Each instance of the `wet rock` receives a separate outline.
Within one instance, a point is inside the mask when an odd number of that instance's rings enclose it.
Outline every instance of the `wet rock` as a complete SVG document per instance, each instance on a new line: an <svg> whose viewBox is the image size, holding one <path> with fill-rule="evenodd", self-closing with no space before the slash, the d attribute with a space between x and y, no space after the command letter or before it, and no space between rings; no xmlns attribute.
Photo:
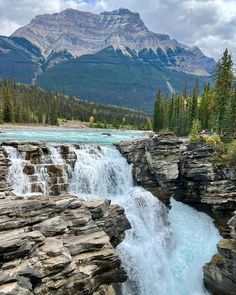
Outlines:
<svg viewBox="0 0 236 295"><path fill-rule="evenodd" d="M35 173L35 169L34 165L32 165L28 164L24 166L23 171L26 175L33 175Z"/></svg>
<svg viewBox="0 0 236 295"><path fill-rule="evenodd" d="M204 281L205 285L209 291L213 294L220 295L235 295L236 277L236 240L232 239L223 239L218 243L217 247L219 253L214 256L213 257L210 263L205 264L204 269L203 267L204 273Z"/></svg>

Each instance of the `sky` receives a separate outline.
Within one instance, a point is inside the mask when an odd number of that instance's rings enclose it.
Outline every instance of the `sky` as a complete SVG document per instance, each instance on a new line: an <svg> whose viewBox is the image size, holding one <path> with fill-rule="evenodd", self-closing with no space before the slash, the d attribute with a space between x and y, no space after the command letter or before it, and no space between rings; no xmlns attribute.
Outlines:
<svg viewBox="0 0 236 295"><path fill-rule="evenodd" d="M142 19L148 28L154 32L167 34L171 37L187 45L196 45L200 47L205 54L218 60L227 46L230 51L236 64L236 0L0 0L0 34L7 36L14 32L17 28L30 22L33 17L39 14L59 12L67 8L71 8L98 13L102 11L109 11L123 7L139 13Z"/></svg>

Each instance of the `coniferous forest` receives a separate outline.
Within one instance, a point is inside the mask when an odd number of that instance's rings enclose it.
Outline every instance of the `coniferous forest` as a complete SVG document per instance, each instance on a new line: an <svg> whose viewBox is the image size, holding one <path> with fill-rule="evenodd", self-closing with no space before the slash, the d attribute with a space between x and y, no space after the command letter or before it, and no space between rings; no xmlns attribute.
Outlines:
<svg viewBox="0 0 236 295"><path fill-rule="evenodd" d="M108 105L103 105L89 102L73 97L50 91L34 86L28 86L7 80L0 80L0 121L3 123L29 123L55 125L59 125L59 119L68 120L79 120L83 122L92 122L93 125L97 127L103 127L112 126L116 128L126 125L132 126L133 128L142 129L150 128L150 120L148 116L141 112L126 108Z"/></svg>
<svg viewBox="0 0 236 295"><path fill-rule="evenodd" d="M219 60L214 77L214 82L212 85L206 84L201 95L199 92L198 82L197 80L191 94L184 90L182 95L173 95L167 98L158 90L154 108L153 123L153 131L159 131L166 129L172 131L178 135L185 136L189 134L192 129L197 129L196 132L203 130L219 133L220 136L231 138L235 137L236 133L236 89L234 83L232 58L227 49L226 49L221 59Z"/></svg>

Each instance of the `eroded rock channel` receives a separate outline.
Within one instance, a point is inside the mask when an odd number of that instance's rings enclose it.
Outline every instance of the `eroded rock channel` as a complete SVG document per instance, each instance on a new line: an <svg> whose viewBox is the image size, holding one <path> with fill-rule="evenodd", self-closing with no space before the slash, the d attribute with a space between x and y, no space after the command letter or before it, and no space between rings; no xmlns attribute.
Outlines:
<svg viewBox="0 0 236 295"><path fill-rule="evenodd" d="M224 239L219 242L218 247L219 252L204 267L204 281L207 289L216 294L231 294L235 287L235 200L235 167L216 167L212 160L214 151L207 146L189 147L179 139L171 136L163 138L155 136L151 138L121 143L116 146L123 156L114 148L103 146L71 145L54 145L39 143L23 143L17 142L3 143L0 148L0 164L1 170L0 189L1 193L0 206L0 249L1 261L0 294L116 294L131 295L184 294L189 295L193 292L205 294L201 284L201 267L213 254L212 249L204 249L201 266L191 278L196 286L188 284L184 279L190 271L186 256L181 258L182 266L178 265L180 252L173 252L175 240L174 227L171 227L168 216L168 208L172 196L181 201L209 214L213 218ZM213 243L218 239L208 217L196 215L188 227L189 237L194 234L196 223L201 227L210 226L206 232L198 230L204 244L207 240L214 234ZM186 206L172 202L171 221L181 225L180 216L192 214ZM194 262L199 255L196 251L190 254ZM195 238L191 243L196 249L199 243ZM174 213L176 208L183 212ZM183 248L190 247L186 243ZM115 283L124 283L119 286ZM182 269L180 274L178 268Z"/></svg>

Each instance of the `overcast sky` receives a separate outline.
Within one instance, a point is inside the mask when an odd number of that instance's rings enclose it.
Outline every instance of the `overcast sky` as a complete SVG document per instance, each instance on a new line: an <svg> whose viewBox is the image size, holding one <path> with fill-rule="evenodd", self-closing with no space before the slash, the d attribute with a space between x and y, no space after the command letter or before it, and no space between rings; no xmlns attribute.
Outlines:
<svg viewBox="0 0 236 295"><path fill-rule="evenodd" d="M179 41L188 45L198 45L203 51L207 55L218 59L226 47L230 50L233 55L236 64L236 0L85 0L0 0L0 34L5 35L9 35L20 26L28 23L34 16L39 14L59 12L67 8L72 8L99 13L107 9L107 11L124 7L128 8L133 11L140 13L141 17L149 29L155 32L168 34Z"/></svg>

